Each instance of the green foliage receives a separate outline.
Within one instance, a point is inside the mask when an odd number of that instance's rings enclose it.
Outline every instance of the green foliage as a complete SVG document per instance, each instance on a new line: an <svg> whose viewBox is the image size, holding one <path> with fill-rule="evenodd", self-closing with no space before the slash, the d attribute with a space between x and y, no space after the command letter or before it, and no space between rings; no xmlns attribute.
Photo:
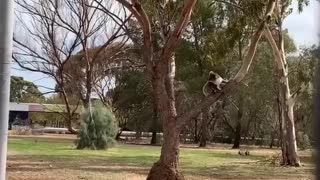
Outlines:
<svg viewBox="0 0 320 180"><path fill-rule="evenodd" d="M288 30L289 29L286 29L282 31L282 35L284 39L284 46L286 53L293 53L297 51L297 48L294 42L294 39L291 37L290 36Z"/></svg>
<svg viewBox="0 0 320 180"><path fill-rule="evenodd" d="M91 113L88 109L83 115L82 118L83 121L81 125L81 129L79 130L78 137L77 142L76 140L77 149L82 149L86 148L93 149L106 149L112 146L115 142L115 137L118 129L115 120L114 114L109 109L105 107L101 104L96 104Z"/></svg>
<svg viewBox="0 0 320 180"><path fill-rule="evenodd" d="M313 96L316 91L313 83L314 83L316 79L317 67L319 64L319 60L316 56L316 51L318 47L314 46L310 47L301 49L299 56L292 57L288 57L289 70L289 79L292 86L292 92L297 92L301 87L305 86L306 88L300 91L299 95L294 107L295 116L295 120L297 127L296 129L303 132L308 135L309 138L314 139L312 118L313 113L312 112L314 108L314 103Z"/></svg>
<svg viewBox="0 0 320 180"><path fill-rule="evenodd" d="M148 131L151 126L152 118L153 114L152 107L152 99L150 89L150 84L146 80L143 72L139 71L132 70L130 71L123 72L121 76L118 80L118 85L115 89L116 99L113 106L117 110L116 114L117 118L122 120L121 125L123 127L138 131Z"/></svg>
<svg viewBox="0 0 320 180"><path fill-rule="evenodd" d="M22 77L15 76L11 76L10 96L10 102L28 102L30 103L41 102L45 99L41 92L40 92L38 88L34 83L24 80L24 78Z"/></svg>
<svg viewBox="0 0 320 180"><path fill-rule="evenodd" d="M300 14L303 10L304 6L308 6L309 4L309 0L297 0L298 2L298 12L300 12Z"/></svg>
<svg viewBox="0 0 320 180"><path fill-rule="evenodd" d="M297 145L300 149L304 150L309 148L311 147L311 143L308 135L303 133L304 132L299 131L297 134Z"/></svg>

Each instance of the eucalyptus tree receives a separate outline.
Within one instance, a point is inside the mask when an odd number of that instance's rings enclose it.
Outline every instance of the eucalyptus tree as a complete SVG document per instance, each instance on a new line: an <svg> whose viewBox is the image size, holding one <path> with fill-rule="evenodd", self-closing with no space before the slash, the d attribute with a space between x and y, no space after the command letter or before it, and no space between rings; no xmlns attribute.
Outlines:
<svg viewBox="0 0 320 180"><path fill-rule="evenodd" d="M192 43L196 56L194 61L199 71L200 76L203 76L203 73L212 70L219 73L221 75L226 78L232 76L241 65L246 49L246 45L250 40L250 38L255 29L256 24L259 23L261 17L260 15L264 7L262 1L227 1L223 2L219 1L199 1L196 6L190 23L190 40ZM238 138L240 136L241 126L240 120L236 127L236 132ZM202 127L205 128L208 120L204 118ZM239 111L239 117L241 117L243 113L241 108L237 108ZM206 137L202 139L200 146L204 146ZM206 136L205 129L202 130L202 136ZM237 144L234 148L238 148Z"/></svg>
<svg viewBox="0 0 320 180"><path fill-rule="evenodd" d="M281 1L276 4L273 26L267 26L265 29L265 36L270 44L273 51L274 56L274 60L277 65L275 66L278 71L279 93L279 99L281 115L281 126L282 146L281 144L282 152L282 162L284 165L301 166L297 150L295 126L294 117L294 105L297 99L298 94L305 88L305 84L299 85L298 90L293 93L291 93L290 85L288 75L289 72L287 59L286 56L286 50L284 46L283 29L283 20L293 11L289 7L293 1L287 0L285 1ZM298 0L299 11L301 11L304 4L308 5L308 1L302 0Z"/></svg>
<svg viewBox="0 0 320 180"><path fill-rule="evenodd" d="M187 121L212 104L227 93L236 88L241 82L246 75L251 64L259 41L266 23L268 23L271 17L275 3L275 0L270 0L266 7L262 8L265 12L259 12L262 19L259 24L252 37L248 50L244 55L243 60L243 64L238 72L220 92L210 96L202 101L191 110L183 114L177 114L175 99L174 83L176 66L175 65L174 51L178 45L181 35L187 26L195 4L196 0L177 1L176 8L172 8L174 2L170 1L154 2L153 5L155 12L158 16L158 20L161 36L160 40L161 44L159 53L154 53L152 43L156 39L152 33L150 20L153 16L147 14L143 5L137 0L128 1L124 0L117 0L132 13L137 20L142 30L143 38L143 59L146 66L146 77L152 84L152 95L155 99L158 114L163 124L163 128L164 140L161 151L160 159L151 169L147 179L184 179L179 170L179 139L180 131ZM179 11L178 18L171 18Z"/></svg>
<svg viewBox="0 0 320 180"><path fill-rule="evenodd" d="M316 73L316 69L319 65L319 60L315 53L317 49L317 46L313 46L309 47L301 48L301 52L299 56L288 57L288 64L290 69L289 76L289 83L295 87L294 91L298 89L301 84L307 85L305 91L302 91L298 97L294 107L294 111L297 136L297 145L303 148L310 146L312 140L314 140L313 129L314 124L312 120L314 118L312 111L314 109L313 100L313 94L316 92L314 84Z"/></svg>
<svg viewBox="0 0 320 180"><path fill-rule="evenodd" d="M43 95L38 88L34 83L26 80L22 77L15 76L11 76L10 95L10 102L18 102L35 103L44 101L45 99Z"/></svg>

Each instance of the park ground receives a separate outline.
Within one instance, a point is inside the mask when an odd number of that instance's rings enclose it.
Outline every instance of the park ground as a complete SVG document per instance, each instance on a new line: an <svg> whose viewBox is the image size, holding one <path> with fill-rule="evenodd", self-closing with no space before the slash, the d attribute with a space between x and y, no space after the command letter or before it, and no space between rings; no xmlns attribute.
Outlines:
<svg viewBox="0 0 320 180"><path fill-rule="evenodd" d="M158 159L160 152L160 146L136 145L125 144L119 143L114 147L106 151L76 150L71 136L62 135L53 137L14 136L9 138L8 167L8 180L96 180L136 180L145 179L150 168L154 162ZM238 155L238 150L233 150L228 146L214 144L205 149L201 149L191 145L182 145L180 159L182 171L187 179L193 180L228 179L314 179L313 175L314 167L310 150L299 151L303 166L298 168L290 167L280 167L272 163L272 157L276 157L281 152L277 149L273 149L250 147L250 156L242 156Z"/></svg>

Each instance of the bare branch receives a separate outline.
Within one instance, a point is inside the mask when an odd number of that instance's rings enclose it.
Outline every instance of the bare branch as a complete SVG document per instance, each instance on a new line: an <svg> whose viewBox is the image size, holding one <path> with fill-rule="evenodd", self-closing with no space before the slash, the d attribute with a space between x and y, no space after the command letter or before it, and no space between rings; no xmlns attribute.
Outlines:
<svg viewBox="0 0 320 180"><path fill-rule="evenodd" d="M168 61L172 55L173 50L175 49L178 44L180 38L182 33L186 27L188 23L194 7L197 0L188 0L185 4L180 17L174 30L170 33L164 46L164 48L162 54L162 58L166 61Z"/></svg>

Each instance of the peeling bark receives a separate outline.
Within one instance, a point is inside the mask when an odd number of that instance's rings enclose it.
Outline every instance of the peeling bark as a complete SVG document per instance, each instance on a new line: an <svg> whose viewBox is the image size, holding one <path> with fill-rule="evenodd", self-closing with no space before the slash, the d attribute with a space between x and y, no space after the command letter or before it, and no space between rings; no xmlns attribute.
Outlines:
<svg viewBox="0 0 320 180"><path fill-rule="evenodd" d="M277 68L279 77L279 99L281 114L281 118L282 142L281 144L283 161L282 164L284 165L297 166L301 166L297 151L296 136L294 118L294 114L293 110L295 101L293 96L291 95L290 90L288 75L288 66L286 60L283 39L281 33L277 33L278 37L279 35L278 46L269 28L267 27L265 30L265 35L273 51L274 59L277 64Z"/></svg>

